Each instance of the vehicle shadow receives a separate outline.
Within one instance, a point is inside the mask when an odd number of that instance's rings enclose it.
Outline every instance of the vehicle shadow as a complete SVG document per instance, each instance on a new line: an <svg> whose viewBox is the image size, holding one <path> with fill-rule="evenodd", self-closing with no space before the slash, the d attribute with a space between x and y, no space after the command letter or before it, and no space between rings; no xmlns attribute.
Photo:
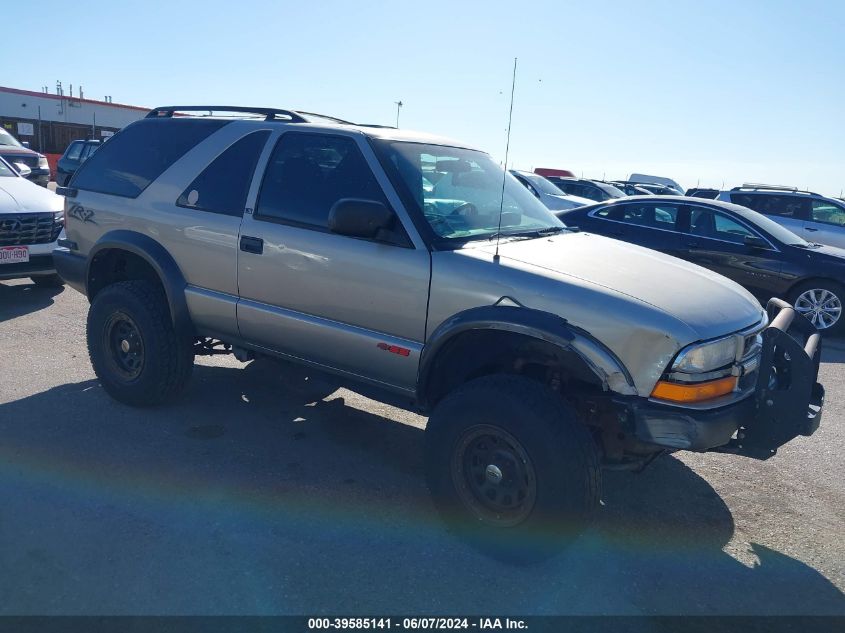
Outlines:
<svg viewBox="0 0 845 633"><path fill-rule="evenodd" d="M0 566L0 614L511 614L845 614L845 596L816 570L782 553L751 543L746 564L723 551L735 532L731 512L709 484L679 460L666 456L641 475L607 473L605 498L596 525L559 556L539 565L511 566L483 556L449 534L437 518L422 479L422 419L358 397L304 371L261 360L243 368L198 366L186 399L172 406L139 411L114 403L93 380L63 386L0 406Z"/></svg>
<svg viewBox="0 0 845 633"><path fill-rule="evenodd" d="M54 297L61 293L64 289L63 287L41 287L31 283L22 284L18 283L11 285L7 282L0 282L0 323L21 316L47 308L54 303Z"/></svg>

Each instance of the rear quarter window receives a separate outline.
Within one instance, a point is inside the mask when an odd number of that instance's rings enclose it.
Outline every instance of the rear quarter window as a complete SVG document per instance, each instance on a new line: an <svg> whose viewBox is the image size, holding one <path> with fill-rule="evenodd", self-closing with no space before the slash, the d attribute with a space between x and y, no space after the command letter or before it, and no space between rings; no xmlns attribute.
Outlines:
<svg viewBox="0 0 845 633"><path fill-rule="evenodd" d="M187 119L143 119L128 126L115 135L85 162L73 179L73 186L79 189L132 198L137 197L146 187L189 150L229 122L221 119Z"/></svg>

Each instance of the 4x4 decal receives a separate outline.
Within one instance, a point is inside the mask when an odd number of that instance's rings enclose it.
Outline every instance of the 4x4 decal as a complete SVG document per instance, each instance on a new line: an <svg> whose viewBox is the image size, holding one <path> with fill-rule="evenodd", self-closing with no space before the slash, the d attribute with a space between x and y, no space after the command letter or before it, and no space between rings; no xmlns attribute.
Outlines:
<svg viewBox="0 0 845 633"><path fill-rule="evenodd" d="M88 222L96 224L93 218L95 214L93 210L84 208L81 205L75 204L68 210L68 216L72 217L83 222Z"/></svg>

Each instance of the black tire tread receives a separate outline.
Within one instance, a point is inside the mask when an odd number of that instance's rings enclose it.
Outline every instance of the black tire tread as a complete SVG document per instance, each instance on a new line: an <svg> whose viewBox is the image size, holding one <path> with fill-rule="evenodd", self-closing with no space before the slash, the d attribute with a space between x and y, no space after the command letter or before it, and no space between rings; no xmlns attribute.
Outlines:
<svg viewBox="0 0 845 633"><path fill-rule="evenodd" d="M579 519L584 525L591 518L599 504L601 492L601 470L599 454L589 430L580 422L571 406L558 394L539 382L518 375L496 374L475 379L459 387L445 397L433 413L426 431L426 465L436 463L438 458L434 451L443 450L442 434L448 427L452 405L446 404L446 412L439 408L444 402L457 403L465 400L469 394L482 390L499 398L504 397L518 404L520 409L532 412L531 418L545 424L542 433L559 457L559 465L574 475L571 479L583 482L583 489L570 491L560 503L565 503L567 515ZM443 474L427 467L427 481L439 512L449 524L453 510L448 500L440 500ZM516 559L526 555L525 562L548 557L550 551L519 551ZM512 552L489 552L513 560ZM489 549L482 544L482 549Z"/></svg>
<svg viewBox="0 0 845 633"><path fill-rule="evenodd" d="M111 299L129 296L140 301L152 323L152 331L144 333L144 344L152 348L147 356L158 360L158 366L153 378L142 390L132 390L116 388L103 376L98 375L109 393L121 401L134 406L148 406L169 402L184 390L192 372L193 362L192 341L180 340L173 326L166 297L160 286L145 280L132 280L113 283L102 290L95 298L89 311L88 322L89 335L88 340L89 358L96 371L98 365L95 358L97 351L92 344L91 329L92 317L99 301L103 303Z"/></svg>

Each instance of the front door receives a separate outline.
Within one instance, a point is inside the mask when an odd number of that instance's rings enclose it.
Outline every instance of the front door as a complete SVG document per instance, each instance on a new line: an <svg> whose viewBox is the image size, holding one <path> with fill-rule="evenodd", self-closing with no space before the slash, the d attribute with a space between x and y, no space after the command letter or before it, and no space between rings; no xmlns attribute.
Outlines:
<svg viewBox="0 0 845 633"><path fill-rule="evenodd" d="M688 216L684 218L681 257L725 276L743 286L764 303L777 294L782 285L781 276L782 265L775 247L771 244L766 248L750 246L745 243L746 236L762 237L745 224L725 213L709 208L690 205L688 209Z"/></svg>
<svg viewBox="0 0 845 633"><path fill-rule="evenodd" d="M259 191L254 183L251 195L253 211L245 216L240 237L238 322L242 338L280 353L401 390L411 390L415 387L419 357L425 335L431 257L426 247L411 237L413 229L398 201L385 194L386 179L362 134L341 132L329 134L295 131L283 131L268 158ZM377 240L353 238L328 231L328 215L335 202L346 197L383 202L394 210L394 226Z"/></svg>

